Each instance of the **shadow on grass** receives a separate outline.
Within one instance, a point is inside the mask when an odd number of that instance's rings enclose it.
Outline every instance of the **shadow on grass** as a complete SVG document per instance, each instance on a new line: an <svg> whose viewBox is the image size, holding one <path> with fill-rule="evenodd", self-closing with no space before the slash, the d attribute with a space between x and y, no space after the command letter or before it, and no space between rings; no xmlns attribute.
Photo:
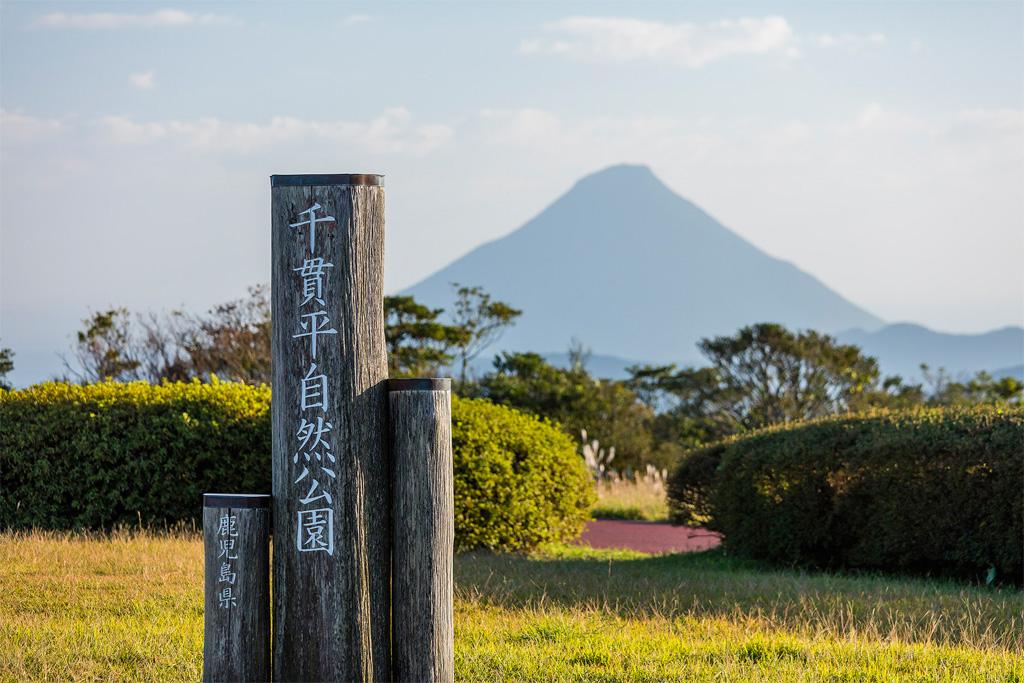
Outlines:
<svg viewBox="0 0 1024 683"><path fill-rule="evenodd" d="M772 569L728 556L721 550L671 555L645 556L627 551L597 551L569 546L537 556L476 552L458 556L455 568L456 591L460 598L505 609L549 609L594 610L629 618L721 618L837 637L862 636L883 639L1024 650L1024 593L1017 589L989 590L946 581L868 576L855 576Z"/></svg>

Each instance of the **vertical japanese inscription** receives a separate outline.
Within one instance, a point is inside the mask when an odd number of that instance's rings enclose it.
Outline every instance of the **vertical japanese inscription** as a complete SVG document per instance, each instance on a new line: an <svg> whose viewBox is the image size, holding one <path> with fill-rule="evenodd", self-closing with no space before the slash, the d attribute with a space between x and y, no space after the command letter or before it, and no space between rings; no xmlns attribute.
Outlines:
<svg viewBox="0 0 1024 683"><path fill-rule="evenodd" d="M238 546L237 515L227 514L220 516L217 533L217 559L220 563L217 579L218 588L217 592L218 604L221 609L228 609L237 606L238 595L236 589L237 571L236 573L234 563L238 558Z"/></svg>
<svg viewBox="0 0 1024 683"><path fill-rule="evenodd" d="M203 681L242 681L270 679L270 598L269 545L270 495L205 493L203 499L204 569L204 622Z"/></svg>
<svg viewBox="0 0 1024 683"><path fill-rule="evenodd" d="M380 176L273 176L272 181L273 492L274 680L386 680L390 678L390 484L386 421L387 365L383 309L384 194Z"/></svg>
<svg viewBox="0 0 1024 683"><path fill-rule="evenodd" d="M296 351L302 359L308 359L309 369L300 380L299 395L299 421L294 430L296 442L292 462L297 473L293 483L306 492L299 497L300 506L296 514L296 548L299 553L323 552L334 555L334 502L326 482L337 477L334 467L336 460L330 442L332 426L329 401L331 378L318 370L318 339L338 334L332 326L324 297L324 278L333 265L317 254L316 230L319 223L336 224L334 216L317 216L323 211L320 203L314 203L299 215L307 218L288 225L292 228L308 230L309 254L293 271L297 274L297 285L303 296L299 304L298 329L291 337L303 346Z"/></svg>

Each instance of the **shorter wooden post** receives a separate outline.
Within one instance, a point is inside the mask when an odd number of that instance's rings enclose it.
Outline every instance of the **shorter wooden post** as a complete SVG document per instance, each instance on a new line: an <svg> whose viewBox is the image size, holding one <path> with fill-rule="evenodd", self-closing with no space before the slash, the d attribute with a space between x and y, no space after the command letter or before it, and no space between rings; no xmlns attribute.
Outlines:
<svg viewBox="0 0 1024 683"><path fill-rule="evenodd" d="M203 680L207 682L220 681L270 681L270 596L269 563L270 494L204 494L203 522L205 559L205 596Z"/></svg>
<svg viewBox="0 0 1024 683"><path fill-rule="evenodd" d="M449 379L399 379L389 381L389 401L394 490L393 591L393 650L395 679L401 682L428 681L441 682L454 680L453 586L454 501L453 496L453 460L451 438L451 384Z"/></svg>

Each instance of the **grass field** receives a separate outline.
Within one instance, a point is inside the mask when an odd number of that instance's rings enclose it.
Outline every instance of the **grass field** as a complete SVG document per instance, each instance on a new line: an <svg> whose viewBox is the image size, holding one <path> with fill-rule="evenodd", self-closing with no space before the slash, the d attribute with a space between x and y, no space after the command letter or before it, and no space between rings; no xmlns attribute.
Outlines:
<svg viewBox="0 0 1024 683"><path fill-rule="evenodd" d="M530 556L471 554L456 559L456 671L460 680L488 680L943 681L1024 681L1024 593L1014 589L990 590L944 582L767 571L713 552L683 556L650 557L635 553L556 546ZM0 678L4 680L198 680L201 670L202 612L201 542L192 534L119 534L105 538L37 534L0 536Z"/></svg>

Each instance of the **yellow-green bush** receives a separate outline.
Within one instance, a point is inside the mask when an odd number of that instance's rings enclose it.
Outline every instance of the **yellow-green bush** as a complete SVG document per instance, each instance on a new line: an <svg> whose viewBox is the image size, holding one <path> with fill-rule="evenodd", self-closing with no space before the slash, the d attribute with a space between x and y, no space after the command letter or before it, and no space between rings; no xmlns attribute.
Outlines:
<svg viewBox="0 0 1024 683"><path fill-rule="evenodd" d="M270 492L270 388L219 382L205 384L197 382L160 384L107 382L84 386L49 382L18 391L0 391L0 528L97 529L123 524L163 524L200 519L202 492ZM532 417L482 401L457 398L453 406L453 441L455 448L456 542L459 547L527 548L542 541L567 539L580 531L592 493L582 463L569 439L555 428Z"/></svg>
<svg viewBox="0 0 1024 683"><path fill-rule="evenodd" d="M726 548L744 555L783 564L941 574L1021 582L1024 569L1024 410L987 407L878 412L834 417L751 433L692 452L678 466L669 482L670 508L676 523L704 523L725 535Z"/></svg>
<svg viewBox="0 0 1024 683"><path fill-rule="evenodd" d="M202 492L269 492L270 389L232 383L175 383L153 386L143 382L123 383L106 382L85 386L48 382L24 390L0 393L0 528L105 528L122 523L161 524L200 518Z"/></svg>
<svg viewBox="0 0 1024 683"><path fill-rule="evenodd" d="M589 516L588 509L595 496L588 473L570 438L557 428L532 416L484 400L456 398L453 403L453 428L456 547L461 550L476 547L525 549L542 542L576 537Z"/></svg>

